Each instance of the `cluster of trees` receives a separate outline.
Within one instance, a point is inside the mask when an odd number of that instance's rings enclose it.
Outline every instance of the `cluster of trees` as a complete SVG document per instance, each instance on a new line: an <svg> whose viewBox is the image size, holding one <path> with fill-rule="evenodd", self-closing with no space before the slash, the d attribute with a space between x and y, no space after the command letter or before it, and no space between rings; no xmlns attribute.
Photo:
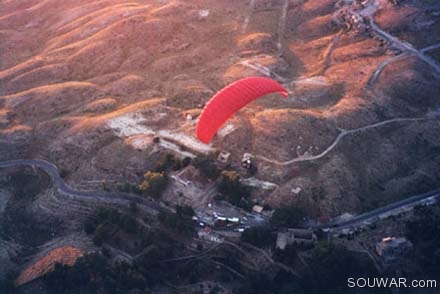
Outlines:
<svg viewBox="0 0 440 294"><path fill-rule="evenodd" d="M176 158L173 154L167 153L164 158L156 163L156 165L154 169L155 172L166 172L170 170L175 170L173 171L179 170L187 166L191 163L191 159L190 157L186 157L181 160L182 159Z"/></svg>
<svg viewBox="0 0 440 294"><path fill-rule="evenodd" d="M158 218L161 223L167 227L182 233L192 233L194 230L194 222L192 218L195 214L195 213L192 207L187 205L182 206L176 206L176 213L172 213L164 211L159 213Z"/></svg>
<svg viewBox="0 0 440 294"><path fill-rule="evenodd" d="M307 283L308 293L325 293L332 294L349 293L355 293L356 289L351 292L347 284L349 278L371 278L378 277L378 273L368 256L363 256L356 252L349 251L345 247L331 243L324 242L319 244L312 250L309 265L311 269L310 275L305 279ZM364 293L384 293L379 289L373 288L371 292L361 292Z"/></svg>
<svg viewBox="0 0 440 294"><path fill-rule="evenodd" d="M140 194L158 199L168 186L169 179L168 178L168 173L172 170L176 171L181 169L187 166L191 163L191 158L186 157L182 160L176 157L172 154L168 153L165 157L157 162L153 170L147 172L143 175L143 179L137 188L135 192Z"/></svg>
<svg viewBox="0 0 440 294"><path fill-rule="evenodd" d="M241 241L252 244L253 245L262 248L266 248L274 245L275 239L270 228L261 226L262 227L252 227L247 229L242 233L241 237Z"/></svg>
<svg viewBox="0 0 440 294"><path fill-rule="evenodd" d="M265 272L256 272L248 274L236 291L236 293L245 294L299 294L311 293L306 291L305 290L302 281L290 273L281 270L274 274L276 275L269 274ZM327 293L326 291L321 293Z"/></svg>
<svg viewBox="0 0 440 294"><path fill-rule="evenodd" d="M277 227L301 227L304 221L304 217L306 216L305 212L301 209L297 207L293 206L286 206L275 210L272 216L270 221L272 226Z"/></svg>
<svg viewBox="0 0 440 294"><path fill-rule="evenodd" d="M154 230L151 237L151 243L147 244L132 264L123 263L114 263L103 254L90 254L80 258L73 267L60 265L56 266L55 270L44 277L45 290L49 293L65 294L118 293L149 293L158 286L166 287L170 284L182 285L196 283L215 276L217 271L210 262L206 262L202 259L184 262L166 262L171 258L188 255L188 252L184 252L184 246L164 231ZM179 208L179 214L189 216L192 210L188 207ZM229 282L231 278L227 271L220 271Z"/></svg>
<svg viewBox="0 0 440 294"><path fill-rule="evenodd" d="M99 208L94 216L87 218L84 224L84 229L87 234L93 234L93 241L97 246L101 246L105 241L109 240L116 231L120 229L128 233L132 233L133 234L137 232L138 228L136 220L131 216L127 214L121 213L115 209L109 208Z"/></svg>
<svg viewBox="0 0 440 294"><path fill-rule="evenodd" d="M242 208L250 211L252 204L249 200L250 192L249 188L245 186L240 183L240 178L239 174L235 171L222 171L218 187L223 196L225 200L234 205Z"/></svg>
<svg viewBox="0 0 440 294"><path fill-rule="evenodd" d="M55 270L45 276L44 279L45 290L51 293L87 294L98 293L151 293L149 286L151 282L140 267L136 266L132 266L126 263L119 263L113 264L101 254L90 254L80 258L72 267L59 264L55 265Z"/></svg>
<svg viewBox="0 0 440 294"><path fill-rule="evenodd" d="M117 186L118 191L128 193L141 194L142 192L137 185L124 182L126 183L121 184ZM107 191L109 190L105 183L103 183L103 188L106 192Z"/></svg>
<svg viewBox="0 0 440 294"><path fill-rule="evenodd" d="M440 270L439 266L440 262L440 203L434 206L417 206L414 210L414 217L409 221L407 221L405 225L407 238L413 242L415 249L415 255L418 261L424 270L426 274L440 275Z"/></svg>
<svg viewBox="0 0 440 294"><path fill-rule="evenodd" d="M10 175L10 180L8 184L11 184L13 188L13 194L17 200L33 200L37 194L44 189L49 185L49 181L46 175L41 173L33 174L29 174L25 172L18 172Z"/></svg>
<svg viewBox="0 0 440 294"><path fill-rule="evenodd" d="M164 172L157 172L149 171L144 174L144 178L140 185L139 184L139 189L143 195L148 196L155 198L160 198L160 197L163 192L167 187L168 183L168 175Z"/></svg>
<svg viewBox="0 0 440 294"><path fill-rule="evenodd" d="M151 293L151 289L165 281L173 283L196 283L209 277L234 284L234 293L247 294L289 294L354 293L389 293L389 289L381 289L377 288L369 289L364 288L352 289L347 286L348 278L370 278L379 276L369 259L364 260L356 253L352 253L343 247L333 244L321 244L312 251L308 260L309 268L298 276L284 270L272 271L274 270L254 271L244 270L239 263L239 256L233 252L226 252L223 258L217 257L222 263L242 273L245 277L236 284L226 270L222 271L214 270L211 265L203 260L199 260L192 262L176 263L171 266L165 261L172 257L183 254L176 243L157 236L155 243L150 245L144 250L145 254L132 264L123 263L113 263L103 255L96 253L86 255L82 257L72 266L56 265L55 270L43 277L45 291L52 293L86 294L93 293Z"/></svg>
<svg viewBox="0 0 440 294"><path fill-rule="evenodd" d="M1 280L0 278L0 293L3 294L13 293L14 287L14 280L17 275L17 274L11 271L12 272L8 272Z"/></svg>
<svg viewBox="0 0 440 294"><path fill-rule="evenodd" d="M298 249L296 245L292 244L286 246L284 250L276 249L275 250L273 256L274 260L278 261L292 267L295 267L298 261Z"/></svg>
<svg viewBox="0 0 440 294"><path fill-rule="evenodd" d="M199 156L194 159L192 163L203 175L209 179L213 180L217 179L220 174L220 171L214 162L215 162L215 155L213 154L214 155L204 156Z"/></svg>
<svg viewBox="0 0 440 294"><path fill-rule="evenodd" d="M152 289L160 286L169 287L170 284L192 284L217 275L218 270L214 269L212 264L201 259L193 262L175 263L171 264L163 261L170 257L168 253L176 248L166 248L152 245L145 256L132 264L122 263L113 263L104 256L100 254L92 254L86 255L78 260L75 265L71 267L62 265L56 265L55 270L43 277L45 290L47 293L66 294L93 294L97 293L134 294L144 294L153 293ZM226 281L231 281L231 277L227 271L223 271L219 278Z"/></svg>

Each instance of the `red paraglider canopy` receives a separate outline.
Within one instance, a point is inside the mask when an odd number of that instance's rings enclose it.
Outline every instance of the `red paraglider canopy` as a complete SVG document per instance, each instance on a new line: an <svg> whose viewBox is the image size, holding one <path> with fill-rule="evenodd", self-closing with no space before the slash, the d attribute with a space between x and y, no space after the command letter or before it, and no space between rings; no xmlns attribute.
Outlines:
<svg viewBox="0 0 440 294"><path fill-rule="evenodd" d="M197 127L197 136L199 140L207 144L211 141L217 131L229 118L243 107L254 100L262 96L270 93L279 92L285 97L288 97L288 92L282 85L272 79L261 77L248 77L232 83L215 94L206 105L201 114Z"/></svg>

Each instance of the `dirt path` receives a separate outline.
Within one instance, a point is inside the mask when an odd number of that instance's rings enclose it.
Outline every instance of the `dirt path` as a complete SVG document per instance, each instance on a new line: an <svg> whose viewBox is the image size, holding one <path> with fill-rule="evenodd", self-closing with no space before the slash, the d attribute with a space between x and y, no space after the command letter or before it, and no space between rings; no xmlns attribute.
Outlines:
<svg viewBox="0 0 440 294"><path fill-rule="evenodd" d="M367 84L371 86L373 86L377 80L377 79L387 65L396 61L410 56L410 55L405 52L387 59L378 65L378 66L375 71L374 71Z"/></svg>
<svg viewBox="0 0 440 294"><path fill-rule="evenodd" d="M408 52L416 56L423 61L429 65L438 73L440 73L440 66L435 60L428 56L424 54L420 51L416 49L410 44L409 43L400 41L399 39L395 37L378 27L371 17L370 16L369 21L370 25L375 32L383 37L390 42L396 47L405 52Z"/></svg>
<svg viewBox="0 0 440 294"><path fill-rule="evenodd" d="M288 81L289 80L281 76L269 69L269 68L258 63L252 62L249 60L245 60L240 62L240 64L244 66L252 69L268 77L273 78L279 82L282 83L284 83Z"/></svg>
<svg viewBox="0 0 440 294"><path fill-rule="evenodd" d="M368 80L368 85L372 86L377 80L377 79L387 65L394 62L404 58L410 57L415 55L408 52L404 52L400 54L392 57L391 57L380 63L376 69L373 73L369 81ZM440 44L436 44L427 47L420 50L423 53L440 48Z"/></svg>
<svg viewBox="0 0 440 294"><path fill-rule="evenodd" d="M393 123L423 121L432 120L440 118L440 114L430 114L424 117L412 118L396 118L388 120L365 126L360 128L349 130L341 130L341 132L336 138L332 144L328 147L321 153L317 155L311 156L303 156L294 158L290 160L284 161L279 161L271 159L261 155L256 155L257 158L270 163L280 166L284 166L292 164L298 162L312 161L317 160L325 156L332 151L345 136L356 133L379 127Z"/></svg>
<svg viewBox="0 0 440 294"><path fill-rule="evenodd" d="M424 48L420 50L423 53L440 48L440 42L439 44L435 44Z"/></svg>
<svg viewBox="0 0 440 294"><path fill-rule="evenodd" d="M278 39L277 44L278 54L282 54L283 50L283 40L286 24L286 20L288 9L289 4L289 0L284 0L284 2L281 8L281 15L279 21L277 35L278 33Z"/></svg>
<svg viewBox="0 0 440 294"><path fill-rule="evenodd" d="M251 0L250 2L249 9L242 26L241 31L242 34L246 33L248 27L253 13L255 4L255 0Z"/></svg>

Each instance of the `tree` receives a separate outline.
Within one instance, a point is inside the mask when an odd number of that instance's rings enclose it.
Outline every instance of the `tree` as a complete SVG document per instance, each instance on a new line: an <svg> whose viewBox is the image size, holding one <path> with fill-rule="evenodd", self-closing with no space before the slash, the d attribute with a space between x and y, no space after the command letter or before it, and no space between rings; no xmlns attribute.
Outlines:
<svg viewBox="0 0 440 294"><path fill-rule="evenodd" d="M240 178L239 174L235 171L224 171L222 172L221 173L221 179L220 183L219 188L222 193L231 193L236 192L236 191L241 189Z"/></svg>
<svg viewBox="0 0 440 294"><path fill-rule="evenodd" d="M271 232L269 228L265 227L252 227L247 229L243 232L241 236L241 241L246 242L261 248L268 247L274 244L274 239Z"/></svg>
<svg viewBox="0 0 440 294"><path fill-rule="evenodd" d="M357 253L349 251L344 247L330 243L322 243L313 249L309 264L312 270L313 274L309 288L315 289L314 293L319 293L338 294L347 292L347 282L348 278L373 278L378 274L371 261L368 257L363 258ZM372 293L381 293L376 287Z"/></svg>
<svg viewBox="0 0 440 294"><path fill-rule="evenodd" d="M168 179L167 175L162 172L155 172L149 171L144 174L144 179L139 186L139 188L145 196L146 195L151 196L157 198L159 198L162 193L166 188L168 184Z"/></svg>
<svg viewBox="0 0 440 294"><path fill-rule="evenodd" d="M240 183L240 178L239 174L235 171L224 171L221 173L221 177L219 185L219 190L225 197L227 201L234 205L239 206L247 209L250 205L247 201L248 196L249 197L250 193L249 189L245 186Z"/></svg>
<svg viewBox="0 0 440 294"><path fill-rule="evenodd" d="M440 270L438 266L440 262L440 202L436 206L415 206L413 219L406 222L405 226L407 238L413 242L416 256L418 262L427 274L440 275Z"/></svg>
<svg viewBox="0 0 440 294"><path fill-rule="evenodd" d="M176 214L181 217L186 218L191 218L195 215L195 211L194 210L191 206L187 205L181 206L177 205L176 208Z"/></svg>
<svg viewBox="0 0 440 294"><path fill-rule="evenodd" d="M435 207L421 206L417 206L414 210L414 218L406 223L406 236L412 241L417 244L420 243L434 243L440 245L440 206Z"/></svg>
<svg viewBox="0 0 440 294"><path fill-rule="evenodd" d="M156 166L154 170L156 172L165 172L170 169L177 170L179 170L182 166L181 160L178 158L177 158L172 154L171 153L167 153L163 159L157 162Z"/></svg>
<svg viewBox="0 0 440 294"><path fill-rule="evenodd" d="M186 167L191 163L192 159L189 157L184 157L182 161L182 168Z"/></svg>
<svg viewBox="0 0 440 294"><path fill-rule="evenodd" d="M84 225L84 230L87 234L91 234L95 231L96 227L96 223L94 219L90 217L89 217L85 220Z"/></svg>
<svg viewBox="0 0 440 294"><path fill-rule="evenodd" d="M96 228L95 233L93 239L93 241L96 246L100 246L107 240L111 237L113 230L113 229L112 225L108 224L101 224Z"/></svg>
<svg viewBox="0 0 440 294"><path fill-rule="evenodd" d="M297 207L291 206L287 206L289 207L283 207L275 210L270 220L272 225L278 227L296 227L302 225L305 215L304 211Z"/></svg>
<svg viewBox="0 0 440 294"><path fill-rule="evenodd" d="M122 229L127 232L133 234L137 232L137 224L136 220L132 217L128 215L123 215L120 220L120 222L119 224Z"/></svg>
<svg viewBox="0 0 440 294"><path fill-rule="evenodd" d="M17 274L11 271L6 274L3 279L0 279L0 293L8 294L9 293L13 293L14 287L14 282L16 275Z"/></svg>
<svg viewBox="0 0 440 294"><path fill-rule="evenodd" d="M211 158L207 156L198 156L200 157L196 157L193 161L193 164L196 168L200 170L203 175L210 179L214 180L219 176L220 172L216 165L214 163L214 159Z"/></svg>
<svg viewBox="0 0 440 294"><path fill-rule="evenodd" d="M111 237L113 233L120 229L128 233L132 234L136 233L138 229L138 225L135 218L130 215L122 213L115 209L111 208L105 208L101 207L96 211L95 215L88 217L83 224L85 232L88 234L93 234L93 240L96 245L100 246Z"/></svg>
<svg viewBox="0 0 440 294"><path fill-rule="evenodd" d="M283 263L289 266L294 267L297 262L298 256L297 247L293 244L291 244L286 246L284 250L278 249L275 250L274 254L274 258L275 260Z"/></svg>
<svg viewBox="0 0 440 294"><path fill-rule="evenodd" d="M158 218L161 223L168 227L183 233L192 233L194 230L194 223L191 217L194 213L193 209L189 206L185 206L183 207L177 206L176 213L172 213L163 211L159 213Z"/></svg>
<svg viewBox="0 0 440 294"><path fill-rule="evenodd" d="M135 201L131 201L129 205L130 212L133 214L137 214L139 212L139 208L136 202Z"/></svg>

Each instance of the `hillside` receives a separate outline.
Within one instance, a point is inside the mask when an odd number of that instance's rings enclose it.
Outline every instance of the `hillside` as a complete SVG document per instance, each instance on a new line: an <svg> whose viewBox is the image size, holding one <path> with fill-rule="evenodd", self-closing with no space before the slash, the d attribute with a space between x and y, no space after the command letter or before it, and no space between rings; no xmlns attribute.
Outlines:
<svg viewBox="0 0 440 294"><path fill-rule="evenodd" d="M245 151L257 155L258 178L276 183L281 187L270 194L255 194L260 202L276 207L283 203L304 206L312 216L336 215L345 211L358 212L399 198L429 190L437 185L440 143L438 117L439 106L439 7L432 1L400 1L398 6L387 0L368 1L363 4L356 1L315 0L190 1L81 1L3 1L0 20L0 159L25 158L45 158L55 163L68 174L67 179L72 186L82 186L86 181L137 179L136 171L146 169L157 151L152 138L158 136L165 140L161 148L177 151L176 142L203 153L224 149L232 153L232 160L238 160ZM268 75L283 83L292 93L286 101L272 95L253 103L230 120L232 127L220 134L209 147L195 142L195 119L205 102L219 89L230 82L249 75ZM292 193L300 187L301 193Z"/></svg>
<svg viewBox="0 0 440 294"><path fill-rule="evenodd" d="M270 218L224 207L223 225L240 215L241 231L234 228L219 229L227 236L221 238L195 216L216 214L219 189L211 177L201 167L212 168L212 155L222 151L229 152L234 172L229 173L240 193L234 200L240 205L245 197L249 211L253 204L301 212L300 221L332 218L347 212L356 214L439 187L440 177L440 9L439 1L345 0L99 0L3 0L0 5L0 163L15 159L19 163L0 167L0 262L0 283L12 274L16 283L34 290L52 279L71 279L74 287L77 273L96 260L105 260L100 273L84 274L90 283L107 287L116 282L136 291L127 281L136 281L146 289L188 291L214 287L208 281L224 290L260 288L257 274L264 272L275 283L263 286L278 287L279 281L296 288L296 275L309 267L294 251L279 255L275 250L275 231L266 231L272 244L264 250L236 241L245 228L258 227ZM290 92L286 100L272 94L251 103L231 118L207 146L197 140L195 132L198 116L212 95L231 82L249 76L266 76L278 81ZM144 173L151 170L170 186L156 196L140 190L142 180L149 184ZM254 179L239 166L244 153L254 154ZM82 263L70 273L62 266L45 282L40 277L53 270L57 262L71 266L79 257ZM238 182L238 174L250 176L244 181ZM219 244L207 239L212 232ZM259 188L244 189L242 183ZM105 273L115 278L104 281ZM87 222L95 227L87 231Z"/></svg>

